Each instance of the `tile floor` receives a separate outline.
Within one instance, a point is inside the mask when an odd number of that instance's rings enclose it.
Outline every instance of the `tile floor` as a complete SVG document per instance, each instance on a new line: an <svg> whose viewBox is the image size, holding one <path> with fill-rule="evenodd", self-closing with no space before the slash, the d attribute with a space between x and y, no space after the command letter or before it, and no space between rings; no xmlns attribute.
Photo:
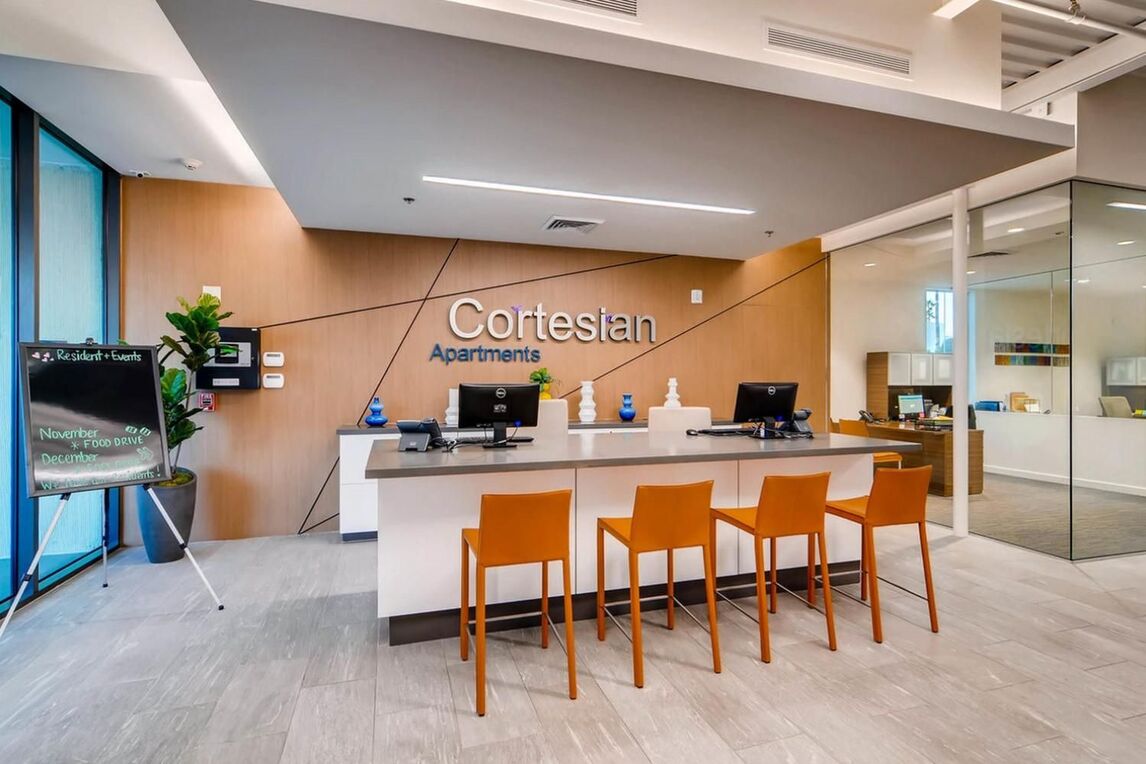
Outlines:
<svg viewBox="0 0 1146 764"><path fill-rule="evenodd" d="M483 720L473 715L473 665L460 663L456 639L390 648L374 617L374 543L344 545L329 534L195 545L207 571L228 605L215 612L187 564L149 566L138 548L114 556L111 589L102 590L93 570L19 613L0 647L0 762L404 762L683 761L724 762L1140 762L1146 752L1146 556L1071 563L977 537L959 540L933 525L932 544L940 600L941 634L929 633L925 604L884 585L885 644L871 643L867 609L838 596L839 651L827 651L820 614L785 596L773 621L774 662L759 664L755 625L728 607L720 608L724 674L711 674L706 635L690 619L678 616L676 632L663 629L663 611L646 613L646 688L631 686L629 644L614 627L605 643L596 641L592 622L577 623L580 698L567 700L561 648L539 649L536 629L501 633L491 640L489 714ZM879 534L881 574L906 586L922 587L911 532L888 528Z"/></svg>

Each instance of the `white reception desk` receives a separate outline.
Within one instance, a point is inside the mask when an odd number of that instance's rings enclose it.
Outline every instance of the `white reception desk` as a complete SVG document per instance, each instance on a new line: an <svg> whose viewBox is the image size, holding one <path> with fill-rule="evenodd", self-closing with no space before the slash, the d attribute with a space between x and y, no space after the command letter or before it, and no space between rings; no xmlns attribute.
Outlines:
<svg viewBox="0 0 1146 764"><path fill-rule="evenodd" d="M830 499L867 494L872 481L872 453L879 451L914 451L918 444L823 433L810 440L760 440L742 437L707 437L657 433L584 431L507 450L467 446L452 452L398 452L393 441L374 441L365 467L365 478L376 482L378 526L378 617L388 618L459 608L460 529L477 526L481 494L572 489L571 532L573 594L595 592L595 529L598 516L630 516L636 486L715 480L713 502L718 506L755 505L765 475L831 471ZM540 579L535 565L490 570L487 581L488 603L537 600ZM751 540L725 525L718 536L718 576L754 572ZM827 517L829 562L859 560L859 536L853 524ZM626 557L617 549L607 548L606 586L610 589L628 586ZM702 579L700 550L686 550L676 554L676 580ZM804 539L780 540L780 568L802 566L807 558ZM648 555L640 567L642 585L665 582L664 555ZM551 580L551 597L562 595L559 576Z"/></svg>

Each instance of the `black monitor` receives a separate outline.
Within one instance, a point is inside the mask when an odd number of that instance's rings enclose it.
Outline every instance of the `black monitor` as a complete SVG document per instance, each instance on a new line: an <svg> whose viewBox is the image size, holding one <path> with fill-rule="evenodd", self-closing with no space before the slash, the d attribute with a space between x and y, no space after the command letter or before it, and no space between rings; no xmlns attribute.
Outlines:
<svg viewBox="0 0 1146 764"><path fill-rule="evenodd" d="M458 426L462 428L493 427L493 440L487 447L515 447L507 439L507 425L532 427L537 425L540 390L540 385L531 383L491 384L463 384L459 386L459 404Z"/></svg>
<svg viewBox="0 0 1146 764"><path fill-rule="evenodd" d="M763 424L769 427L789 423L793 420L798 384L793 382L739 382L733 420L738 423L750 423Z"/></svg>

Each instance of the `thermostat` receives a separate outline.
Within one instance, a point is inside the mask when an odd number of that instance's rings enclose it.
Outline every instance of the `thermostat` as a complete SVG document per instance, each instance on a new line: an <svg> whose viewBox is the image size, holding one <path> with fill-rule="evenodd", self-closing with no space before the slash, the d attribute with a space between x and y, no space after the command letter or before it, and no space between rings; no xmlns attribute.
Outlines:
<svg viewBox="0 0 1146 764"><path fill-rule="evenodd" d="M275 389L284 387L284 375L280 373L264 373L262 379L263 388L270 388Z"/></svg>
<svg viewBox="0 0 1146 764"><path fill-rule="evenodd" d="M270 351L263 352L263 366L270 367L284 367L285 359L283 352Z"/></svg>

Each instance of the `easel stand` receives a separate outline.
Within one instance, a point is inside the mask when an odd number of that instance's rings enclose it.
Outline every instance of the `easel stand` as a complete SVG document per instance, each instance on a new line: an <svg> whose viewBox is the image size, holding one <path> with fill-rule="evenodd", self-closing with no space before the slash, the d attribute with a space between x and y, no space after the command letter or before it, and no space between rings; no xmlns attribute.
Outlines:
<svg viewBox="0 0 1146 764"><path fill-rule="evenodd" d="M67 504L71 497L71 493L66 493L61 496L55 513L26 573L21 580L19 587L10 607L0 627L0 639L2 639L10 621L27 587L36 571ZM194 557L186 542L172 521L163 505L152 488L148 487L147 492L170 530L189 560L219 609L223 610L224 606ZM106 506L105 511L102 536L102 548L103 588L108 587L107 568Z"/></svg>

